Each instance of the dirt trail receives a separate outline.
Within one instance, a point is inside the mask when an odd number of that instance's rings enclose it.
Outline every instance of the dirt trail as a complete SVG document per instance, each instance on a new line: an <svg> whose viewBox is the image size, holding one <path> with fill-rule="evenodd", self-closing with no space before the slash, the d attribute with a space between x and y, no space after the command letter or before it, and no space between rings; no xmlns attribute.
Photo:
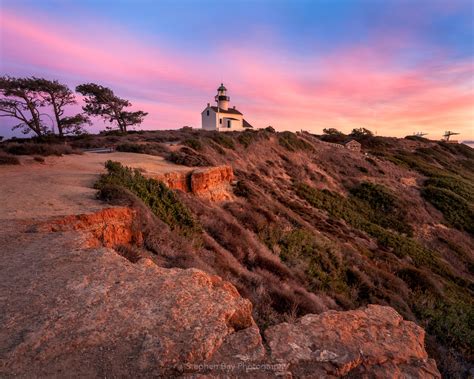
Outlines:
<svg viewBox="0 0 474 379"><path fill-rule="evenodd" d="M59 157L47 157L44 163L35 162L32 157L22 157L22 164L18 166L0 166L0 220L34 219L93 212L101 209L105 206L95 199L95 191L92 187L99 174L104 171L104 163L108 160L115 160L131 167L144 169L148 174L162 174L168 172L189 171L188 167L181 166L168 162L161 157L131 153L114 152L105 154L91 153L86 153L82 155L70 155Z"/></svg>

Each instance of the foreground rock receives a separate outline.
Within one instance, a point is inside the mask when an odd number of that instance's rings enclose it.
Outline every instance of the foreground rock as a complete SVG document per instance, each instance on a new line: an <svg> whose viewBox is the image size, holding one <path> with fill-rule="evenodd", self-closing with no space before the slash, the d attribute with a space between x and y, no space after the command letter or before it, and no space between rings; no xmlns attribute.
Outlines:
<svg viewBox="0 0 474 379"><path fill-rule="evenodd" d="M251 315L252 304L241 297L233 286L219 278L194 269L185 270L160 268L146 258L134 265L109 248L78 249L89 236L78 238L77 231L26 233L18 236L12 227L9 235L17 242L11 243L2 251L2 262L0 268L0 291L1 295L0 318L2 322L0 333L0 376L44 377L49 376L83 377L149 375L176 375L190 364L207 361L225 345L226 338L244 329L257 344L257 348L261 347L261 340ZM242 356L258 354L252 346L241 344L234 353ZM2 243L9 237L3 234Z"/></svg>
<svg viewBox="0 0 474 379"><path fill-rule="evenodd" d="M252 303L241 297L233 285L219 278L195 269L167 269L159 267L146 257L134 264L121 256L111 247L118 243L133 242L141 237L131 231L134 213L126 208L110 208L91 214L57 218L32 225L26 221L0 221L0 243L1 249L0 272L0 377L190 377L249 377L266 378L275 376L332 378L346 375L354 377L381 377L439 378L434 360L428 359L424 346L424 331L414 323L405 321L391 307L373 306L360 310L345 312L330 311L319 315L307 315L293 324L280 324L265 330L266 348L252 317Z"/></svg>
<svg viewBox="0 0 474 379"><path fill-rule="evenodd" d="M440 378L435 362L428 358L424 345L425 331L413 322L405 321L393 308L369 304L368 308L344 312L329 311L319 315L306 315L293 324L280 324L266 330L265 336L270 348L272 358L277 361L289 363L289 370L298 377L338 377L342 376L380 378Z"/></svg>

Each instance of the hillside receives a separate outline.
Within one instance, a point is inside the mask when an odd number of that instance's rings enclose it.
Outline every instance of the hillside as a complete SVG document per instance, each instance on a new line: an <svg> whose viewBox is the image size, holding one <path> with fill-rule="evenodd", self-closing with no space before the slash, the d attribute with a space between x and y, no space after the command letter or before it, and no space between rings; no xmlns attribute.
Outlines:
<svg viewBox="0 0 474 379"><path fill-rule="evenodd" d="M197 269L233 284L241 298L254 306L246 317L246 330L255 322L267 344L294 334L301 341L300 322L322 322L331 309L345 315L349 311L371 304L393 307L405 320L413 321L426 330L426 349L445 377L467 376L473 360L474 222L474 151L467 146L446 144L422 139L400 139L376 137L361 137L363 153L352 152L310 134L276 133L270 130L230 134L219 134L183 129L178 131L132 133L124 136L114 135L88 136L67 141L73 149L112 147L123 153L101 154L101 161L110 160L107 171L99 180L97 173L104 172L96 163L97 174L88 178L90 187L94 184L103 203L96 202L96 207L126 207L133 210L130 238L117 241L113 230L123 231L122 226L99 236L100 241L116 241L108 244L132 262L154 266L145 270L171 270L168 276L178 275L176 269ZM7 153L46 154L47 144L42 152L32 145L6 142L1 145ZM302 376L308 373L307 363L293 363L293 375ZM151 161L164 158L170 163L158 173ZM149 178L160 179L185 191L173 191ZM67 155L67 162L81 162L85 156ZM292 355L272 348L272 357ZM147 291L143 283L143 289L124 290L128 297L134 291ZM139 167L139 171L126 170L124 166ZM132 152L130 160L124 159L124 152ZM46 165L57 158L46 157ZM231 167L233 174L229 174L224 167ZM209 166L222 168L208 171ZM67 166L72 174L76 168ZM60 158L56 166L64 165Z"/></svg>

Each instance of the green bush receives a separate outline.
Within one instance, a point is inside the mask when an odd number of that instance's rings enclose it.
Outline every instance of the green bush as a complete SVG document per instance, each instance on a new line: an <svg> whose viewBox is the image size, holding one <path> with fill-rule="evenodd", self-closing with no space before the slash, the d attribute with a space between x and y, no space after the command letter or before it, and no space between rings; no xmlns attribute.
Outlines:
<svg viewBox="0 0 474 379"><path fill-rule="evenodd" d="M61 144L30 143L13 143L5 146L4 150L5 149L7 153L15 155L30 155L49 156L51 155L60 156L64 154L77 154L81 152L73 150L70 146Z"/></svg>
<svg viewBox="0 0 474 379"><path fill-rule="evenodd" d="M258 132L250 131L245 131L241 133L240 132L237 138L238 142L246 148L256 141L259 135Z"/></svg>
<svg viewBox="0 0 474 379"><path fill-rule="evenodd" d="M195 167L212 166L212 162L211 162L203 155L196 152L188 147L183 147L178 151L172 152L166 156L166 160L177 164L191 167Z"/></svg>
<svg viewBox="0 0 474 379"><path fill-rule="evenodd" d="M355 228L363 231L375 238L381 246L392 249L395 254L400 257L409 256L412 258L416 265L427 265L431 266L436 265L436 260L433 252L425 248L414 240L387 229L379 224L388 222L386 218L374 218L380 223L378 224L372 221L373 210L361 203L351 198L347 199L339 195L326 190L317 190L305 184L298 184L295 188L297 195L305 200L314 207L327 211L330 216L342 219ZM379 206L386 206L387 199L381 196ZM361 192L366 193L366 189Z"/></svg>
<svg viewBox="0 0 474 379"><path fill-rule="evenodd" d="M200 140L196 138L188 138L183 141L183 145L185 145L197 151L202 151L203 147L203 146Z"/></svg>
<svg viewBox="0 0 474 379"><path fill-rule="evenodd" d="M474 213L472 203L470 203L462 197L448 189L437 187L432 185L428 185L422 189L421 193L423 197L441 211L448 222L454 227L468 232L474 235Z"/></svg>
<svg viewBox="0 0 474 379"><path fill-rule="evenodd" d="M115 162L108 160L105 165L108 172L100 176L99 180L95 184L95 188L99 190L99 196L101 190L109 186L120 186L129 190L141 199L152 211L156 215L173 229L177 229L182 230L185 234L194 233L200 231L200 227L198 223L184 204L182 204L174 192L166 187L164 183L150 178L146 178L137 170L122 166L119 162Z"/></svg>
<svg viewBox="0 0 474 379"><path fill-rule="evenodd" d="M232 137L231 137L219 132L216 132L212 134L211 139L219 145L225 148L233 150L235 149L234 139L233 141Z"/></svg>
<svg viewBox="0 0 474 379"><path fill-rule="evenodd" d="M456 228L474 234L474 212L472 204L474 200L474 188L472 181L474 177L472 171L474 153L471 148L455 144L439 143L433 147L419 148L415 152L399 151L394 154L387 154L385 158L395 163L415 170L428 177L421 190L422 197L442 212L444 217L449 224Z"/></svg>
<svg viewBox="0 0 474 379"><path fill-rule="evenodd" d="M295 133L289 132L282 132L278 134L278 140L280 145L284 147L288 150L293 152L303 150L308 151L312 151L313 147L308 143L302 139L299 138Z"/></svg>

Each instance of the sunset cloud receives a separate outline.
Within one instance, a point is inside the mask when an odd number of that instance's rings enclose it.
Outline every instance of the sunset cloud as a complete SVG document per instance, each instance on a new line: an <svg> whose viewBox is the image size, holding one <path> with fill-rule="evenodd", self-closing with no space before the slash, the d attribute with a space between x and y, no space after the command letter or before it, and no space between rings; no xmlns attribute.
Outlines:
<svg viewBox="0 0 474 379"><path fill-rule="evenodd" d="M2 72L11 75L36 75L64 81L72 87L83 82L93 81L112 87L118 95L131 99L135 108L150 112L142 128L156 129L176 128L186 125L200 126L200 111L213 97L217 85L223 79L229 89L231 100L244 113L246 118L257 127L271 125L281 130L310 130L318 133L325 127L335 127L347 132L356 127L368 127L379 134L401 136L420 130L429 132L431 138L437 138L446 129L455 129L466 138L474 139L474 100L472 55L451 58L449 49L438 46L432 48L426 56L432 58L407 60L407 49L417 58L418 41L410 39L410 35L393 33L385 39L375 35L370 43L343 45L328 52L311 51L304 55L293 53L278 41L277 33L272 34L270 29L264 34L267 44L262 48L262 37L254 41L233 41L227 45L218 43L203 51L189 51L171 47L167 44L142 38L111 24L92 22L82 29L59 22L47 23L24 12L4 7L0 15L1 63ZM96 128L103 128L98 121Z"/></svg>

